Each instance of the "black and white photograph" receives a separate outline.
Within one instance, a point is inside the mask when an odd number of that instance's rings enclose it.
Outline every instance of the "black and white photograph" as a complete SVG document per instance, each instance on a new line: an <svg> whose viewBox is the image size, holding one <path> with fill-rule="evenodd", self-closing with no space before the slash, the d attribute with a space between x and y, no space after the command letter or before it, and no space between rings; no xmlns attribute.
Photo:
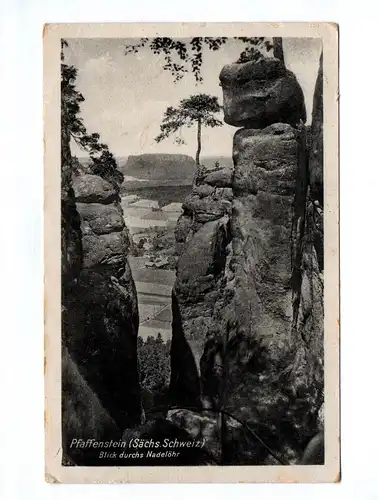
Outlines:
<svg viewBox="0 0 378 500"><path fill-rule="evenodd" d="M129 482L146 474L192 481L197 470L209 481L262 481L336 482L339 474L338 373L338 207L337 26L329 24L284 23L276 30L270 24L223 25L134 25L100 26L48 25L45 40L45 171L46 181L47 247L53 263L47 266L46 325L46 478L52 482Z"/></svg>

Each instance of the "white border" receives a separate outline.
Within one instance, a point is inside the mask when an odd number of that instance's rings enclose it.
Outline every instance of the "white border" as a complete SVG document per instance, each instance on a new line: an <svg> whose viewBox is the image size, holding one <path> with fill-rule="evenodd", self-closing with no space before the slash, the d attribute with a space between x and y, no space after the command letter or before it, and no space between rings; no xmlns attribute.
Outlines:
<svg viewBox="0 0 378 500"><path fill-rule="evenodd" d="M89 24L49 24L44 27L44 93L45 189L45 371L46 480L50 482L77 483L153 483L260 482L304 482L308 483L337 482L340 476L339 457L339 293L338 220L338 28L330 23L139 23L95 23ZM325 421L325 464L320 466L305 466L159 467L62 467L61 414L61 341L60 337L61 319L61 303L59 291L61 287L60 172L60 42L62 38L123 38L161 35L176 37L219 36L248 36L317 37L322 39L323 53L324 153L325 218L324 223L325 264L324 275L324 294L325 316L324 321Z"/></svg>
<svg viewBox="0 0 378 500"><path fill-rule="evenodd" d="M165 498L168 494L186 500L199 495L210 499L246 498L315 499L372 499L377 497L376 467L378 443L375 425L377 412L376 383L376 361L378 346L375 323L377 270L372 263L376 260L375 229L377 170L372 148L376 142L376 102L369 95L376 66L369 48L375 46L376 18L373 1L345 2L322 0L307 2L273 0L263 3L246 1L218 2L207 7L202 0L193 0L185 5L159 2L120 2L68 1L57 3L50 0L8 1L0 2L0 63L3 70L0 86L3 95L0 138L3 191L0 200L2 214L12 212L10 219L1 218L1 233L6 235L6 244L0 246L0 264L2 273L1 320L3 345L1 363L2 397L5 407L0 416L2 430L0 476L0 495L4 498L48 499L69 497L74 500L88 496L92 499L109 498ZM341 385L342 482L337 485L185 485L52 486L44 484L43 409L43 344L42 279L43 269L42 248L43 206L42 85L42 51L41 34L43 22L132 21L190 21L271 20L273 19L300 21L312 19L332 20L340 23L341 97L341 265L342 300ZM360 96L365 81L369 83L365 99ZM356 40L361 40L367 49L362 51Z"/></svg>

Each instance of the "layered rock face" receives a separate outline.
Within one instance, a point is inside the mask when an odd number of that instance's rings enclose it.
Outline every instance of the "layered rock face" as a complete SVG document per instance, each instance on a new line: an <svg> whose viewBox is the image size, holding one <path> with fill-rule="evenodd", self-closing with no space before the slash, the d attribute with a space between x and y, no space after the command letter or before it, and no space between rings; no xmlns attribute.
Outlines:
<svg viewBox="0 0 378 500"><path fill-rule="evenodd" d="M138 424L141 416L140 394L138 377L136 344L139 320L135 287L127 259L129 243L128 233L122 215L117 189L99 176L85 174L72 177L77 209L80 216L83 254L82 270L77 281L76 294L67 306L66 320L70 326L66 331L65 341L71 356L89 385L94 391L120 429Z"/></svg>
<svg viewBox="0 0 378 500"><path fill-rule="evenodd" d="M318 254L323 245L315 242L321 229L322 212L312 195L309 159L321 142L319 127L312 126L312 141L307 140L307 129L298 122L305 117L303 95L296 80L279 61L273 59L254 64L249 63L227 66L221 71L221 82L224 89L225 122L246 127L235 133L233 148L234 170L226 172L221 169L206 173L184 205L184 214L178 223L176 232L177 248L180 255L174 289L171 393L172 403L209 409L202 417L203 421L210 419L218 434L203 423L202 432L211 435L212 449L223 463L245 464L293 463L298 460L307 443L319 430L318 414L323 401L323 299L322 260ZM199 419L193 412L183 409L179 417L172 415L171 421L188 429ZM317 178L322 177L322 157L317 153ZM315 105L314 116L320 112Z"/></svg>
<svg viewBox="0 0 378 500"><path fill-rule="evenodd" d="M81 221L83 253L83 269L97 269L103 273L115 276L123 274L127 261L127 255L129 247L129 239L127 230L124 223L123 214L116 188L99 176L88 174L73 176L73 185L77 207Z"/></svg>
<svg viewBox="0 0 378 500"><path fill-rule="evenodd" d="M135 287L127 259L129 238L122 215L117 188L100 177L89 174L72 174L72 161L67 140L62 145L62 428L64 461L78 465L107 465L107 460L98 463L98 452L70 447L71 440L92 438L105 440L120 439L125 428L137 425L141 422L142 414L137 359L138 310Z"/></svg>

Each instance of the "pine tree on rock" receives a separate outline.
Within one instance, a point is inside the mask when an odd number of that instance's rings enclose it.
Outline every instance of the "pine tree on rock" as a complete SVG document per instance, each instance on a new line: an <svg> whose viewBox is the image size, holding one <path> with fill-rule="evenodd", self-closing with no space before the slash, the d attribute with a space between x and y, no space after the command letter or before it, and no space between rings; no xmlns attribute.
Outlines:
<svg viewBox="0 0 378 500"><path fill-rule="evenodd" d="M80 106L85 100L84 96L76 89L76 81L78 70L74 66L65 64L64 49L68 47L68 42L62 39L61 42L61 124L62 150L68 148L72 139L81 150L86 152L89 156L91 161L90 168L92 173L100 176L107 180L113 184L118 185L123 182L123 175L118 169L117 163L113 155L106 144L100 142L100 135L96 133L89 134L80 115L81 110Z"/></svg>
<svg viewBox="0 0 378 500"><path fill-rule="evenodd" d="M162 122L160 126L160 134L154 139L159 142L171 136L175 136L175 141L179 144L184 144L185 142L181 137L176 135L183 127L197 127L197 141L196 160L197 174L200 168L200 157L202 146L202 131L203 127L220 127L224 123L215 116L221 111L221 107L216 96L211 96L207 94L197 94L181 100L179 104L176 108L169 106L164 114Z"/></svg>

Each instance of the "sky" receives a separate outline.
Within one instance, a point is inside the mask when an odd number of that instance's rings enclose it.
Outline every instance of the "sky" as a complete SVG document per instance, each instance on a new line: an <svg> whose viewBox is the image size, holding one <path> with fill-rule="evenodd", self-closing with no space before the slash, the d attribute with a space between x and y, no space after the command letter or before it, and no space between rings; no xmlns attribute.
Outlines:
<svg viewBox="0 0 378 500"><path fill-rule="evenodd" d="M177 145L171 137L157 144L154 139L159 133L159 126L165 110L169 106L176 106L181 99L197 93L206 93L217 96L222 104L222 90L219 84L219 73L223 66L237 60L244 46L241 42L230 39L218 51L212 52L205 50L202 69L203 82L197 85L191 72L175 84L170 72L163 70L164 58L152 53L148 47L140 49L138 53L125 55L125 45L137 43L139 39L90 39L67 39L69 47L65 49L65 62L78 68L77 87L86 99L81 106L81 115L89 133L99 132L102 142L106 143L115 156L139 155L145 153L180 153L194 156L196 149L196 135L195 128L182 130L182 136L186 144ZM321 40L312 38L283 38L285 62L288 69L294 72L304 92L307 112L307 121L311 122L312 102L321 48ZM203 130L202 156L231 156L233 136L237 129L225 124L217 129L207 128ZM74 154L81 156L86 155L73 143L72 148Z"/></svg>

